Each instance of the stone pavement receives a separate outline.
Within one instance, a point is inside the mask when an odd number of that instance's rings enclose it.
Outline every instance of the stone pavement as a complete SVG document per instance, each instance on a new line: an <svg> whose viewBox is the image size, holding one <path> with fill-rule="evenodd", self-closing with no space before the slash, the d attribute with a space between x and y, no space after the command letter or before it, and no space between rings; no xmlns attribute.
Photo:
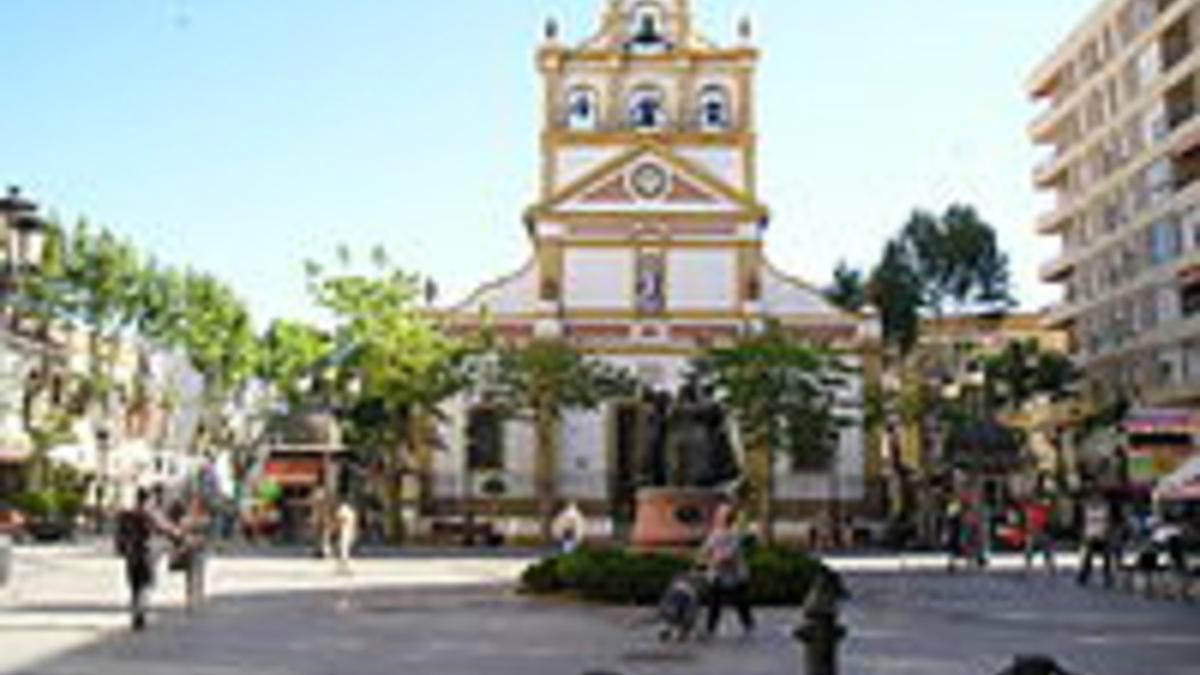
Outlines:
<svg viewBox="0 0 1200 675"><path fill-rule="evenodd" d="M75 585L10 604L4 614L19 617L0 624L0 671L57 675L167 673L221 675L229 673L302 674L380 673L411 675L583 673L593 671L649 675L682 673L767 675L802 672L797 645L788 634L798 618L796 611L761 611L762 628L748 641L730 634L704 645L659 646L650 628L638 624L645 612L515 597L509 585L523 559L424 556L360 562L353 577L334 576L327 564L315 560L244 558L215 561L213 577L218 596L212 605L191 618L173 609L160 613L149 633L134 636L123 629L123 618L100 571L114 561L78 552L72 557L49 556L60 564L55 581ZM854 597L845 615L852 632L845 649L845 674L993 675L1017 652L1051 652L1080 675L1200 675L1200 606L1141 600L1122 593L1077 588L1067 579L1006 573L947 575L908 560L902 572L897 559L838 560L848 571ZM112 625L81 637L73 623L61 628L28 619L36 616L88 617L91 610L110 618ZM90 572L91 582L66 582L63 574L72 569ZM25 645L50 644L41 654L15 658ZM169 607L178 597L173 586L164 594ZM70 598L88 586L80 601Z"/></svg>

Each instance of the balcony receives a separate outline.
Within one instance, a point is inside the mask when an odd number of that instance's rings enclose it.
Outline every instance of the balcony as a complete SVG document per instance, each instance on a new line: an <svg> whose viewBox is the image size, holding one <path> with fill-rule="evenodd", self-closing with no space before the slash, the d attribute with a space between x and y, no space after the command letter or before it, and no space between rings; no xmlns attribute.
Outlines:
<svg viewBox="0 0 1200 675"><path fill-rule="evenodd" d="M1077 314L1075 304L1063 301L1051 305L1044 309L1041 322L1043 328L1051 330L1059 330L1069 328L1076 320Z"/></svg>
<svg viewBox="0 0 1200 675"><path fill-rule="evenodd" d="M1039 188L1046 189L1054 186L1066 178L1068 165L1066 159L1069 153L1061 153L1055 152L1053 155L1039 162L1035 168L1033 176L1035 185Z"/></svg>
<svg viewBox="0 0 1200 675"><path fill-rule="evenodd" d="M1060 283L1066 280L1074 269L1076 265L1075 255L1062 255L1055 259L1043 264L1039 269L1039 276L1043 282L1050 283Z"/></svg>
<svg viewBox="0 0 1200 675"><path fill-rule="evenodd" d="M1074 199L1063 199L1050 210L1038 216L1035 230L1041 235L1052 235L1059 234L1069 226L1076 205Z"/></svg>

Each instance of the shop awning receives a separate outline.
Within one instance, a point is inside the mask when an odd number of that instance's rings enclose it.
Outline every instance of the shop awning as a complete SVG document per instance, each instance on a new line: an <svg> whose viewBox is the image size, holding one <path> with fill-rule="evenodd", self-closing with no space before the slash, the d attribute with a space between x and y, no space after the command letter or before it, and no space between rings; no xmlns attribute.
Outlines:
<svg viewBox="0 0 1200 675"><path fill-rule="evenodd" d="M1155 498L1162 501L1183 501L1200 500L1200 455L1197 455L1186 462L1174 472L1161 480L1155 491Z"/></svg>
<svg viewBox="0 0 1200 675"><path fill-rule="evenodd" d="M26 449L0 447L0 465L10 465L23 464L29 459L31 452Z"/></svg>
<svg viewBox="0 0 1200 675"><path fill-rule="evenodd" d="M1200 421L1192 411L1187 409L1163 408L1144 408L1131 411L1123 422L1122 427L1127 434L1156 434L1169 435L1176 434L1181 435L1194 434L1200 432Z"/></svg>
<svg viewBox="0 0 1200 675"><path fill-rule="evenodd" d="M270 478L281 486L288 487L314 486L320 484L323 474L323 463L320 458L308 457L299 457L295 458L273 458L267 461L264 472L264 476Z"/></svg>

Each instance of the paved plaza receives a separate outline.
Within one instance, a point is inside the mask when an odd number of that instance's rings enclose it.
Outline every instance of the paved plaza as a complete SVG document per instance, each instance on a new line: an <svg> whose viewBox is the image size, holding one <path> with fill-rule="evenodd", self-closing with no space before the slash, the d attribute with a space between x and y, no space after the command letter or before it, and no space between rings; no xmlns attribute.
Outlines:
<svg viewBox="0 0 1200 675"><path fill-rule="evenodd" d="M640 621L642 610L588 606L516 597L511 582L528 559L522 556L473 557L455 554L412 554L360 561L351 576L337 576L329 564L293 555L240 555L213 562L213 603L192 617L179 610L179 579L169 579L156 598L160 608L151 631L138 635L125 629L118 561L97 548L23 549L18 570L22 580L6 592L0 617L0 672L85 675L158 673L201 674L245 673L284 674L382 673L412 675L612 672L630 674L773 674L802 672L798 647L789 634L798 618L796 611L764 610L761 630L749 640L730 632L708 644L663 647ZM837 561L848 573L854 597L845 614L852 633L845 647L844 674L993 675L1017 652L1053 653L1080 675L1200 675L1200 606L1136 598L1121 592L1076 588L1068 578L1024 577L1011 571L947 576L932 559L848 558Z"/></svg>

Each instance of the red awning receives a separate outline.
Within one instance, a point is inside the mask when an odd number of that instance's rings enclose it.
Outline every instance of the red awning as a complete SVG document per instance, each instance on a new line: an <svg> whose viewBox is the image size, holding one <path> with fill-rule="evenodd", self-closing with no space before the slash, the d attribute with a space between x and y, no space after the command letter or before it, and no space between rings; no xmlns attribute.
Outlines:
<svg viewBox="0 0 1200 675"><path fill-rule="evenodd" d="M313 486L321 483L323 472L322 459L305 457L301 458L271 459L267 463L265 469L265 475L284 487L301 486Z"/></svg>
<svg viewBox="0 0 1200 675"><path fill-rule="evenodd" d="M1184 268L1178 273L1178 277L1181 283L1186 286L1200 283L1200 265L1195 265Z"/></svg>

